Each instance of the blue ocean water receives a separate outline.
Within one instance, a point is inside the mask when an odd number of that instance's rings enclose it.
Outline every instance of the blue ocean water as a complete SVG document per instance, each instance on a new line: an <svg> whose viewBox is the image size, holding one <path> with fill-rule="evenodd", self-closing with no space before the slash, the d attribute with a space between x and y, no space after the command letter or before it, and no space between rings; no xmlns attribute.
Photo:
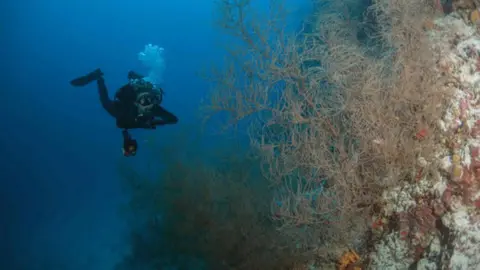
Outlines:
<svg viewBox="0 0 480 270"><path fill-rule="evenodd" d="M121 151L122 137L113 120L100 105L95 84L82 88L73 88L68 84L71 79L97 68L102 68L111 95L126 82L127 72L132 69L141 73L147 71L136 58L148 42L165 48L166 71L163 88L167 92L162 105L180 118L179 125L160 127L153 131L133 131L143 148L152 136L159 144L166 143L161 139L179 129L198 124L197 112L200 101L208 90L208 84L196 74L223 57L216 41L222 38L220 31L213 26L213 1L94 0L72 1L47 0L43 1L19 1L7 0L2 3L0 34L1 78L2 86L0 90L2 123L0 135L0 247L1 269L10 270L99 270L112 269L129 247L125 236L128 229L118 209L124 199L119 183L118 164L123 157ZM299 24L309 13L310 1L292 1L287 1L296 14L292 25ZM147 151L140 151L136 158L127 161L133 164L140 164L145 160ZM259 0L256 4L266 7L269 1Z"/></svg>

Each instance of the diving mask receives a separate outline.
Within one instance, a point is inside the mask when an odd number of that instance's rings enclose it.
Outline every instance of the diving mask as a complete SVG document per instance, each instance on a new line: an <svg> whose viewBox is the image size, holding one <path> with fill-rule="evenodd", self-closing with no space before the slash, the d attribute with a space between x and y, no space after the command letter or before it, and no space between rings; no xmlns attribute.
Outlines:
<svg viewBox="0 0 480 270"><path fill-rule="evenodd" d="M138 113L139 115L143 115L151 113L153 109L157 106L159 106L162 100L161 95L157 94L152 91L148 91L150 92L144 92L137 94L137 98L135 103L138 109Z"/></svg>

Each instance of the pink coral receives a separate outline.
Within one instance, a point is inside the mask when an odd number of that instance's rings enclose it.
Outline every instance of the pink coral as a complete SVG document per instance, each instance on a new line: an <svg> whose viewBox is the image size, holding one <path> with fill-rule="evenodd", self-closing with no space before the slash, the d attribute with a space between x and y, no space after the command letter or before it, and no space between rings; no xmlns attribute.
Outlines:
<svg viewBox="0 0 480 270"><path fill-rule="evenodd" d="M406 238L411 232L415 232L415 238L422 238L426 234L431 231L435 230L436 222L437 218L434 214L434 208L427 204L418 204L414 209L410 211L400 212L397 213L398 223L398 228L402 239L406 240ZM439 213L444 211L443 206L437 206L436 208Z"/></svg>
<svg viewBox="0 0 480 270"><path fill-rule="evenodd" d="M443 203L444 202L434 202L433 205L433 212L437 217L441 217L446 211L445 207Z"/></svg>
<svg viewBox="0 0 480 270"><path fill-rule="evenodd" d="M470 153L472 158L475 159L479 157L480 151L480 147L476 146L470 146Z"/></svg>
<svg viewBox="0 0 480 270"><path fill-rule="evenodd" d="M398 223L398 227L400 234L400 238L405 241L410 233L410 218L408 212L399 212L397 213Z"/></svg>
<svg viewBox="0 0 480 270"><path fill-rule="evenodd" d="M478 199L474 201L474 205L476 208L480 208L480 199Z"/></svg>
<svg viewBox="0 0 480 270"><path fill-rule="evenodd" d="M477 120L471 130L471 131L470 135L474 138L476 138L480 136L480 120Z"/></svg>
<svg viewBox="0 0 480 270"><path fill-rule="evenodd" d="M471 170L468 170L468 168L464 167L464 171L462 176L461 183L466 186L470 186L474 183L475 177Z"/></svg>
<svg viewBox="0 0 480 270"><path fill-rule="evenodd" d="M426 233L435 229L436 218L433 214L432 208L430 206L426 205L421 205L417 206L413 213L414 223L416 230L422 234L422 235Z"/></svg>
<svg viewBox="0 0 480 270"><path fill-rule="evenodd" d="M451 208L452 200L452 188L449 184L444 192L442 196L442 200L445 205L449 208Z"/></svg>
<svg viewBox="0 0 480 270"><path fill-rule="evenodd" d="M460 108L460 115L461 119L465 119L467 116L469 105L468 106L468 101L466 99L462 99L460 102L459 106Z"/></svg>

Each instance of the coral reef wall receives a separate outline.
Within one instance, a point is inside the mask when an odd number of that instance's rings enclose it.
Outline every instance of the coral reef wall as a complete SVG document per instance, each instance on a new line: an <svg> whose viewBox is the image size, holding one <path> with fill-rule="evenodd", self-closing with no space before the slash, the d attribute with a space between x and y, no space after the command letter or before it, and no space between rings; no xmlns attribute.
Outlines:
<svg viewBox="0 0 480 270"><path fill-rule="evenodd" d="M468 6L461 6L465 8L425 24L433 44L433 48L441 55L437 65L439 77L444 83L442 87L449 88L452 92L451 99L442 119L438 119L439 137L435 159L429 160L419 157L417 161L418 177L414 183L404 183L390 190L384 192L384 206L380 214L372 219L372 230L379 235L379 241L375 246L375 251L371 253L371 269L410 269L414 266L418 269L480 269L480 113L480 37L475 14L479 11ZM428 166L434 169L428 173L422 171ZM456 2L457 9L461 3Z"/></svg>

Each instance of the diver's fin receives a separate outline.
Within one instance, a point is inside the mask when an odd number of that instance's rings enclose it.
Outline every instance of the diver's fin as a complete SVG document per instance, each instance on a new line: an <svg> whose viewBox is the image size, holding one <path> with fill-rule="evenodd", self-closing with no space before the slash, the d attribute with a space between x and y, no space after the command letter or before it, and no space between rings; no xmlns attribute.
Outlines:
<svg viewBox="0 0 480 270"><path fill-rule="evenodd" d="M96 70L84 76L79 77L74 79L70 81L70 84L73 86L84 86L90 83L99 79L103 76L103 72L99 69L96 69Z"/></svg>

